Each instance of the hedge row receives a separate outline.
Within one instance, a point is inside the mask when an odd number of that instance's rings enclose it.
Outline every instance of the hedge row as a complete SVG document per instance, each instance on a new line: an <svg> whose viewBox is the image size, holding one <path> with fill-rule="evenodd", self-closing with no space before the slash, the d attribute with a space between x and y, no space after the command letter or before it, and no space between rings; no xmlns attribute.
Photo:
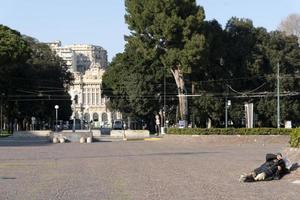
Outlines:
<svg viewBox="0 0 300 200"><path fill-rule="evenodd" d="M265 128L250 128L252 129L246 128L227 128L229 129L221 128L212 128L208 129L198 128L182 128L184 129L176 128L169 128L167 132L168 134L183 135L287 135L291 134L292 130L293 129L289 129Z"/></svg>
<svg viewBox="0 0 300 200"><path fill-rule="evenodd" d="M290 141L291 147L293 147L300 148L300 130L299 128L297 129L293 129L290 135Z"/></svg>
<svg viewBox="0 0 300 200"><path fill-rule="evenodd" d="M0 137L6 137L12 135L7 131L1 131L0 133Z"/></svg>

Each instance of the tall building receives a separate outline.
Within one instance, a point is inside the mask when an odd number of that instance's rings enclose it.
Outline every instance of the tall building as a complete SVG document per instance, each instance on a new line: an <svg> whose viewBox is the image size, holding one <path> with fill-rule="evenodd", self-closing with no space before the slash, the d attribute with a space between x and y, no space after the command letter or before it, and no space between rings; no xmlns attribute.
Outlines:
<svg viewBox="0 0 300 200"><path fill-rule="evenodd" d="M84 72L92 67L92 63L97 64L102 68L105 69L107 66L107 51L102 48L103 47L93 45L77 44L73 45L69 45L64 47L64 48L68 48L75 52L76 58L76 71L83 72Z"/></svg>
<svg viewBox="0 0 300 200"><path fill-rule="evenodd" d="M72 118L79 119L83 125L84 123L91 122L94 127L107 126L112 126L112 120L121 118L121 114L117 112L111 112L106 106L107 99L101 95L102 85L102 77L107 67L107 51L102 47L93 45L79 44L64 46L62 46L60 41L49 43L47 43L54 52L65 61L69 69L73 74L75 79L73 84L70 88L69 92L72 99L72 106L73 114Z"/></svg>

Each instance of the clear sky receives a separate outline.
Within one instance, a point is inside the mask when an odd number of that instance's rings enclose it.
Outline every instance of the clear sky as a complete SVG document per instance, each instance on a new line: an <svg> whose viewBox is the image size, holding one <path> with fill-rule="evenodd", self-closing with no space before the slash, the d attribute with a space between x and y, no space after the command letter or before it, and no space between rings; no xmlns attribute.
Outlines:
<svg viewBox="0 0 300 200"><path fill-rule="evenodd" d="M24 34L35 37L42 42L48 42L57 40L61 40L63 44L68 44L83 43L99 45L105 48L108 52L109 62L115 54L123 51L124 45L124 35L129 33L124 20L125 9L123 0L27 0L0 0L0 23L17 30ZM291 13L300 13L300 0L197 0L197 4L203 5L206 13L206 20L217 19L224 27L226 23L232 16L249 18L252 19L255 26L262 26L266 28L270 31L276 29L281 20Z"/></svg>

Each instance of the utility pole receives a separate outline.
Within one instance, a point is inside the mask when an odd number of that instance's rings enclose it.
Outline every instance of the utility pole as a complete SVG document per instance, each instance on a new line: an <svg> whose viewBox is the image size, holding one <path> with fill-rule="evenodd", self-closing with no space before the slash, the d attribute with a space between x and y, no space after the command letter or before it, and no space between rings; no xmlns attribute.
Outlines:
<svg viewBox="0 0 300 200"><path fill-rule="evenodd" d="M225 98L225 128L229 127L228 126L228 116L227 103L227 95Z"/></svg>
<svg viewBox="0 0 300 200"><path fill-rule="evenodd" d="M228 128L228 96L227 98L228 94L228 87L226 84L226 88L225 101L225 128Z"/></svg>
<svg viewBox="0 0 300 200"><path fill-rule="evenodd" d="M163 105L164 103L163 108L163 124L162 124L165 129L166 114L166 75L165 66L164 68L164 98L163 102L164 100Z"/></svg>
<svg viewBox="0 0 300 200"><path fill-rule="evenodd" d="M279 61L277 64L277 128L280 128L280 70Z"/></svg>

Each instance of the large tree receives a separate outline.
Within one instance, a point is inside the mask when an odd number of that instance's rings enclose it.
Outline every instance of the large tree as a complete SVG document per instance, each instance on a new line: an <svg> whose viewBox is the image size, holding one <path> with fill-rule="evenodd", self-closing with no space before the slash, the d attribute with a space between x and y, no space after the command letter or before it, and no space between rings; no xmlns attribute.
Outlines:
<svg viewBox="0 0 300 200"><path fill-rule="evenodd" d="M187 74L191 73L193 67L199 67L207 61L206 53L207 47L206 39L203 33L205 28L204 21L205 16L203 8L201 6L197 6L195 0L156 0L152 1L144 0L125 0L126 12L126 21L131 32L131 34L128 38L128 40L138 46L137 51L143 53L145 58L149 55L157 55L162 64L162 68L166 69L172 74L176 84L179 103L180 118L187 119L188 112L187 87L186 82Z"/></svg>
<svg viewBox="0 0 300 200"><path fill-rule="evenodd" d="M0 24L0 88L1 92L6 92L4 91L8 89L8 86L11 81L11 76L13 75L13 71L20 65L24 64L25 63L28 58L29 60L31 50L26 41L22 37L20 33L5 26Z"/></svg>
<svg viewBox="0 0 300 200"><path fill-rule="evenodd" d="M30 66L29 75L27 75L28 80L27 81L32 83L30 87L23 87L19 88L18 93L24 95L25 100L20 99L20 107L24 116L34 116L39 118L40 120L45 121L53 120L54 112L54 105L60 105L59 119L64 120L68 120L72 112L71 109L71 100L70 96L68 92L69 87L72 82L73 78L66 65L64 61L53 53L47 44L41 43L37 40L33 38L27 36L23 36L28 43L32 52L30 57L27 61L26 64ZM27 101L26 100L30 95L35 96L33 102ZM32 109L27 109L30 107ZM49 117L49 112L51 114Z"/></svg>
<svg viewBox="0 0 300 200"><path fill-rule="evenodd" d="M300 14L294 14L296 13L292 14L291 14L284 19L283 19L279 25L278 29L283 32L287 35L293 35L297 37L298 39L299 45L300 43Z"/></svg>
<svg viewBox="0 0 300 200"><path fill-rule="evenodd" d="M68 72L64 62L54 54L46 44L43 44L32 38L26 36L22 36L20 33L0 24L0 93L3 100L5 117L10 121L17 119L22 120L26 118L29 122L32 115L38 118L42 121L47 121L52 118L51 114L54 109L54 104L63 105L60 113L63 114L62 119L68 119L71 113L69 97L67 93L67 88L72 80L71 74Z"/></svg>
<svg viewBox="0 0 300 200"><path fill-rule="evenodd" d="M265 126L272 126L276 125L276 94L275 96L276 87L277 65L280 64L281 82L281 93L288 96L281 98L282 119L292 119L297 122L297 118L291 116L298 116L297 111L292 111L292 109L298 107L299 102L292 96L293 92L297 91L300 83L295 75L299 72L300 50L295 37L291 36L286 36L279 32L268 32L263 28L255 28L250 19L243 19L231 18L225 29L227 35L225 65L233 76L226 83L229 88L234 99L234 104L238 104L242 105L245 102L253 102L255 106L255 111L260 125ZM243 108L241 105L239 109L233 109L232 116L242 116Z"/></svg>
<svg viewBox="0 0 300 200"><path fill-rule="evenodd" d="M245 19L231 18L228 22L223 33L216 28L209 32L211 37L215 35L214 40L209 42L210 46L215 46L210 50L209 57L210 58L209 67L205 71L196 73L192 75L192 80L196 80L195 92L202 95L193 99L193 113L196 117L200 117L200 123L197 124L203 126L207 119L211 119L213 126L220 126L220 122L224 120L224 102L227 96L232 102L228 111L230 120L233 121L235 126L239 127L243 126L244 110L244 102L250 102L254 103L255 112L258 125L265 126L272 126L276 125L276 94L275 96L276 83L277 63L280 63L281 83L281 92L286 96L281 98L281 111L282 119L288 119L296 121L299 115L298 109L299 103L296 96L291 96L299 89L299 82L297 78L297 73L299 73L299 49L296 38L291 36L286 36L279 32L273 32L269 33L263 28L255 28L250 19ZM223 62L218 64L217 61L221 56ZM223 38L222 42L217 41ZM212 30L211 27L206 30ZM209 34L206 34L208 39Z"/></svg>
<svg viewBox="0 0 300 200"><path fill-rule="evenodd" d="M146 59L142 53L135 50L138 48L134 43L128 42L123 53L117 55L113 60L103 77L102 88L103 93L109 98L108 106L113 110L117 110L123 113L123 117L129 116L145 120L148 125L153 124L154 116L156 114L163 108L163 69L161 66L160 60L149 55ZM168 90L173 85L168 85ZM167 81L170 77L166 77Z"/></svg>

